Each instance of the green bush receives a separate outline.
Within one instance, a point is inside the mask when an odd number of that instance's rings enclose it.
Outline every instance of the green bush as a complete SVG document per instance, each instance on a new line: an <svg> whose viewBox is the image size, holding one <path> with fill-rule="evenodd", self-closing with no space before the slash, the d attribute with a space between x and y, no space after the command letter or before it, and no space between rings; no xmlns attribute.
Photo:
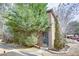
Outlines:
<svg viewBox="0 0 79 59"><path fill-rule="evenodd" d="M36 34L40 32L46 32L48 29L48 24L46 10L46 4L41 4L43 3L39 4L16 4L11 8L7 10L9 11L5 11L7 12L2 16L6 19L4 20L8 20L6 22L6 26L8 26L8 28L13 36L14 38L13 42L17 43L21 45L24 45L31 46L36 44L38 39L38 38L36 37L40 35L35 36L35 34ZM32 33L36 33L34 34Z"/></svg>
<svg viewBox="0 0 79 59"><path fill-rule="evenodd" d="M24 33L20 33L22 34L18 33L17 36L15 36L14 42L20 44L22 47L22 45L27 46L33 46L38 43L37 42L38 39L36 35L32 33L33 34L27 35L25 34L24 36Z"/></svg>
<svg viewBox="0 0 79 59"><path fill-rule="evenodd" d="M38 43L37 42L38 39L35 35L31 34L33 35L27 37L25 41L25 45L29 46L33 46Z"/></svg>

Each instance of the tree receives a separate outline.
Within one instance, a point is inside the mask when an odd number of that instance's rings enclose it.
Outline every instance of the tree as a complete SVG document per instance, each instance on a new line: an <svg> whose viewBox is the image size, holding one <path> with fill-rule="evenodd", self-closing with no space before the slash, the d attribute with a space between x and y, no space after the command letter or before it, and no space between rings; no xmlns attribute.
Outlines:
<svg viewBox="0 0 79 59"><path fill-rule="evenodd" d="M79 22L75 21L72 22L71 23L70 21L69 26L68 25L66 30L68 30L67 33L68 34L73 34L73 35L75 34L79 34Z"/></svg>
<svg viewBox="0 0 79 59"><path fill-rule="evenodd" d="M45 4L15 4L13 7L13 8L8 9L8 10L3 17L7 20L6 23L7 27L8 25L8 30L11 32L14 37L14 42L18 42L16 43L23 45L32 46L38 43L37 42L37 41L40 37L41 35L42 37L42 33L47 31L48 27L48 24L46 12L45 10L46 10L45 6L47 5Z"/></svg>
<svg viewBox="0 0 79 59"><path fill-rule="evenodd" d="M77 3L60 3L60 4L57 11L59 15L60 19L60 23L62 28L63 33L67 34L66 33L67 31L71 31L66 29L68 28L70 22L73 22L74 19L77 21L79 16L78 17L79 14L79 4ZM77 16L77 19L74 18L76 18Z"/></svg>
<svg viewBox="0 0 79 59"><path fill-rule="evenodd" d="M53 17L54 17L55 25L55 34L54 47L57 51L58 50L62 49L65 45L64 39L62 35L62 33L60 29L61 29L60 26L59 22L59 18L53 11L51 12Z"/></svg>

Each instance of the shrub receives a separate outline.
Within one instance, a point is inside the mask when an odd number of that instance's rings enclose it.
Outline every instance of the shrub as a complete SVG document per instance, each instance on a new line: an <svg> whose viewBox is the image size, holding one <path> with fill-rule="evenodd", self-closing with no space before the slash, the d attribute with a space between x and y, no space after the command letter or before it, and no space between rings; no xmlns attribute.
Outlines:
<svg viewBox="0 0 79 59"><path fill-rule="evenodd" d="M33 46L38 43L37 42L38 39L35 35L31 34L33 35L27 37L25 41L25 45L29 46Z"/></svg>

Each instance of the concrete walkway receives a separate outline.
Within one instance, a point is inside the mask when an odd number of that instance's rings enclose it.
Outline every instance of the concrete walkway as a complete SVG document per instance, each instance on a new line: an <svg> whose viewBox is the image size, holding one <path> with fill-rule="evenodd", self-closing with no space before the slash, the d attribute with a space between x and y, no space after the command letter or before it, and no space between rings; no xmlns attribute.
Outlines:
<svg viewBox="0 0 79 59"><path fill-rule="evenodd" d="M38 49L33 47L31 48L22 48L16 45L12 44L8 44L1 42L0 43L0 56L79 56L79 42L71 40L67 40L67 44L69 47L67 51L64 51L67 53L64 53L60 52L64 50L63 49L60 51L59 52L55 51L48 51L48 49L43 47L44 48Z"/></svg>
<svg viewBox="0 0 79 59"><path fill-rule="evenodd" d="M0 55L3 56L42 56L43 50L32 47L33 48L23 48L13 44L8 44L0 41Z"/></svg>

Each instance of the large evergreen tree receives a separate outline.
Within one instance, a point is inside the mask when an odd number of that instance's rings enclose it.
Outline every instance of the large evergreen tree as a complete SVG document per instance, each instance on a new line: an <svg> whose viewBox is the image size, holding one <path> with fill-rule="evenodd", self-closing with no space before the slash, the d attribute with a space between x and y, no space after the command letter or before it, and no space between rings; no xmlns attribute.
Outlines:
<svg viewBox="0 0 79 59"><path fill-rule="evenodd" d="M12 8L8 9L9 10L5 13L4 17L7 21L6 20L6 25L7 25L9 30L12 34L14 37L14 42L16 42L22 45L32 46L36 44L37 44L38 39L40 42L39 38L40 40L40 36L42 36L42 33L47 31L48 27L48 24L46 12L46 6L45 8L46 4L14 4L14 6Z"/></svg>

